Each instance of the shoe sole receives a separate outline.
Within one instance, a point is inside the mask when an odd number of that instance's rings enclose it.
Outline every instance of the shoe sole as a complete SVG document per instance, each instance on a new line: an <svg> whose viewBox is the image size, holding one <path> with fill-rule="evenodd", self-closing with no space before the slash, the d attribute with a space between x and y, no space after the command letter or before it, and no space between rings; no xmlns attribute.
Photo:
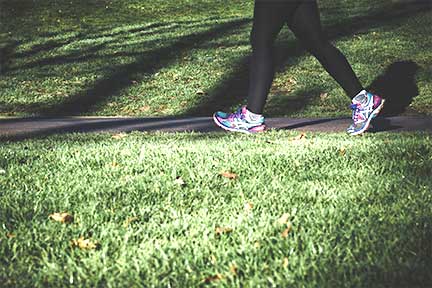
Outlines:
<svg viewBox="0 0 432 288"><path fill-rule="evenodd" d="M380 105L373 111L371 115L368 119L365 126L360 130L350 133L349 134L353 136L359 135L365 132L369 129L370 125L370 122L379 114L383 107L385 102L385 99L382 99L382 101Z"/></svg>
<svg viewBox="0 0 432 288"><path fill-rule="evenodd" d="M216 114L213 114L213 119L216 125L221 128L227 131L233 132L237 132L247 134L253 134L260 133L265 131L265 127L263 131L258 132L254 132L247 130L231 128L225 126L221 123L219 121L216 116Z"/></svg>

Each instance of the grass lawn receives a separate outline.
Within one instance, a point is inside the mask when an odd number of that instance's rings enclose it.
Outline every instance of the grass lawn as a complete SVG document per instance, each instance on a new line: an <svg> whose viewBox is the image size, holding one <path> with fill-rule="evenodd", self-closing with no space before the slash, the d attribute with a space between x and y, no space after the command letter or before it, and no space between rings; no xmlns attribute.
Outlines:
<svg viewBox="0 0 432 288"><path fill-rule="evenodd" d="M2 287L63 287L68 285L82 287L108 286L127 287L145 286L186 287L206 285L216 286L277 287L431 287L432 248L430 240L432 236L432 143L430 134L397 134L383 133L352 137L341 134L309 134L301 140L296 133L285 131L272 131L265 134L250 136L223 134L157 134L133 133L125 135L67 135L0 144L0 281ZM53 212L68 212L75 219L70 223L60 223L48 218ZM80 237L92 241L80 243L90 249L75 248ZM221 176L222 171L234 174Z"/></svg>
<svg viewBox="0 0 432 288"><path fill-rule="evenodd" d="M235 0L127 1L77 0L71 1L22 0L1 2L0 49L2 54L0 78L0 115L28 116L33 115L120 115L147 116L182 115L209 115L216 109L230 110L243 103L247 92L248 73L249 39L253 1ZM390 111L398 114L404 110L397 105L408 106L406 114L432 114L432 11L426 7L427 1L379 0L321 0L320 4L322 11L322 18L330 39L345 53L364 85L370 86L388 99L394 99ZM277 41L277 55L280 64L265 113L270 116L348 116L349 99L314 58L308 55L285 28Z"/></svg>
<svg viewBox="0 0 432 288"><path fill-rule="evenodd" d="M285 287L417 287L431 286L432 248L432 145L430 134L405 134L375 133L353 138L343 134L309 134L301 138L293 131L271 131L262 135L140 133L120 134L67 134L13 142L0 141L0 286L5 287L113 287L185 287L208 286ZM233 109L244 101L248 79L249 36L253 1L235 0L69 1L22 0L0 2L0 116L67 115L179 116L192 115L210 115L215 109ZM322 18L330 39L346 54L363 83L387 98L388 113L432 114L432 14L423 1L321 0ZM267 116L348 116L349 99L313 58L309 56L287 30L278 38L276 53L280 63L266 110ZM56 212L67 212L70 216L56 220Z"/></svg>

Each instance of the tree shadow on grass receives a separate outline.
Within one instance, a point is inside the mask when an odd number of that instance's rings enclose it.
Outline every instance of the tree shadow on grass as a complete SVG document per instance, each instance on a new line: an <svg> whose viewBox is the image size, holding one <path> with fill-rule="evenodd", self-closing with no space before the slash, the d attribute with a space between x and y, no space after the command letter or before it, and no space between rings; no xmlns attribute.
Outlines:
<svg viewBox="0 0 432 288"><path fill-rule="evenodd" d="M92 39L105 38L111 40L106 40L100 43L106 45L120 41L117 39L112 39L112 38L124 35L128 35L128 37L135 37L139 38L143 36L148 36L157 34L161 34L176 28L180 25L186 25L187 28L204 26L201 20L196 20L194 21L186 21L164 22L152 23L145 25L134 25L133 27L123 28L124 27L114 28L108 31L107 28L85 31L85 28L83 31L74 33L69 37L58 37L58 39L49 38L61 33L59 32L54 35L46 35L47 39L42 43L33 45L31 48L24 51L14 53L11 58L15 59L29 57L42 52L47 52L77 42ZM76 57L83 53L81 51L76 51L76 53L71 53L67 55L63 55L48 57L19 66L15 66L8 71L19 71L23 69L39 68L42 66L48 65L72 63L86 61L90 59L89 57ZM118 53L115 55L107 55L110 56L115 56L119 55L126 56L135 56L139 53ZM216 19L210 18L207 21L215 20ZM64 31L62 33L72 32L70 31ZM95 58L98 58L94 55L91 55ZM95 52L101 49L96 49Z"/></svg>
<svg viewBox="0 0 432 288"><path fill-rule="evenodd" d="M0 75L6 72L11 63L11 56L14 52L18 45L18 41L4 40L0 39Z"/></svg>
<svg viewBox="0 0 432 288"><path fill-rule="evenodd" d="M187 35L182 37L172 44L141 54L139 58L132 63L112 68L115 72L98 81L89 89L83 91L71 96L62 102L43 107L34 105L25 107L21 107L21 109L34 114L41 115L74 115L92 111L94 105L98 104L105 101L122 90L131 85L131 78L140 75L152 74L172 63L180 55L200 43L222 36L236 28L250 22L250 19L244 18L236 18L220 24L218 24L214 27L203 32ZM57 58L54 62L63 60Z"/></svg>
<svg viewBox="0 0 432 288"><path fill-rule="evenodd" d="M95 106L106 101L131 85L131 77L135 78L145 74L152 74L176 60L178 55L187 51L197 45L204 44L208 41L226 34L233 29L250 22L250 19L235 19L203 32L185 36L170 45L141 54L136 62L112 68L115 72L96 82L93 87L71 96L60 103L23 106L19 110L36 115L77 115L84 113L92 112ZM233 64L234 70L230 75L226 75L225 79L210 91L209 95L194 107L182 113L183 116L198 115L209 115L217 109L226 109L242 101L247 93L248 81L248 69L249 57L243 57ZM327 27L327 31L331 40L346 36L378 26L385 25L396 18L409 17L430 8L420 1L413 4L395 4L388 8L380 10L373 14L359 16L349 20L351 24L345 23ZM277 69L282 70L290 60L289 65L295 65L305 53L304 49L295 41L290 41L289 43L278 47L279 63L284 63ZM303 108L311 99L301 101L296 98L294 107L296 111ZM74 61L78 59L57 59L52 63L48 60L47 65L63 61ZM290 106L294 104L289 101L280 105ZM295 110L281 106L280 109L285 109L289 111ZM87 55L83 57L91 57Z"/></svg>
<svg viewBox="0 0 432 288"><path fill-rule="evenodd" d="M219 84L210 91L207 97L194 107L184 112L182 115L210 115L217 110L228 110L233 106L245 101L248 91L248 80L249 82L248 70L249 56L241 59L234 63L235 67L234 71ZM348 19L349 23L344 23L331 26L325 28L327 34L329 39L333 40L384 25L424 12L431 9L430 3L420 0L407 3L398 3L367 15L363 15ZM295 40L290 43L276 47L276 63L282 63L275 70L282 70L288 65L294 65L300 61L300 57L305 55L305 50ZM404 75L395 72L409 66L412 67L413 64L398 64L389 68L384 78L377 79L372 86L378 90L386 90L384 94L389 95L389 81L396 81L403 78L407 84L407 80L413 78L412 72ZM302 101L297 98L281 103L277 110L282 111L283 109L285 115L302 109L313 99L308 98ZM394 96L388 96L393 98L389 101L396 104L399 101L406 103L407 100L398 99ZM415 96L412 87L409 87L411 98ZM310 91L312 94L319 95L319 93L312 93L315 91Z"/></svg>
<svg viewBox="0 0 432 288"><path fill-rule="evenodd" d="M311 89L302 89L294 92L288 96L282 95L277 95L272 96L272 100L267 107L266 110L273 115L290 115L297 112L300 112L313 101L314 101L318 94L319 96L321 92L318 86Z"/></svg>
<svg viewBox="0 0 432 288"><path fill-rule="evenodd" d="M169 22L164 23L152 23L147 25L143 25L126 29L119 29L118 31L105 33L101 29L94 32L88 31L75 32L71 31L52 32L51 34L41 35L42 37L47 38L44 42L34 45L29 49L15 53L11 56L12 60L20 58L30 57L39 53L46 52L71 44L84 38L113 37L123 34L140 33L146 33L146 31L153 31L153 29L162 28L169 26ZM22 66L15 66L12 70L17 70L33 68L51 64L60 64L62 59L70 59L72 55L66 56L56 56L49 58L44 58L40 60L32 62ZM58 37L59 34L71 33L70 37ZM25 44L24 42L20 44Z"/></svg>

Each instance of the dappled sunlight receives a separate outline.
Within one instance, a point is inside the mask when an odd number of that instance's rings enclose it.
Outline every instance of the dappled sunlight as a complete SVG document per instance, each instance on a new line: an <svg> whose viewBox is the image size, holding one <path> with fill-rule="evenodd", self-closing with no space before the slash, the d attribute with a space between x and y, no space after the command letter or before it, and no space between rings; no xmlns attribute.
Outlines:
<svg viewBox="0 0 432 288"><path fill-rule="evenodd" d="M173 17L164 21L117 22L86 26L70 29L65 26L51 32L43 31L30 36L20 37L5 50L10 60L3 64L0 76L0 115L126 115L143 116L192 115L210 115L216 110L232 110L244 102L247 94L250 47L249 43L251 4L243 6L238 1L227 15L242 14L248 17L222 17L215 15L202 16L193 14L187 19ZM364 84L369 85L392 63L409 59L419 65L419 96L412 100L411 111L424 111L428 101L423 94L432 90L429 83L428 53L431 49L428 37L423 37L430 21L424 3L410 4L398 2L375 1L371 7L360 3L351 6L344 3L322 1L323 20L330 38L345 53ZM270 116L346 116L349 112L346 108L349 99L313 58L306 53L285 28L277 42L276 56L280 64L265 112ZM103 13L114 13L108 9Z"/></svg>
<svg viewBox="0 0 432 288"><path fill-rule="evenodd" d="M226 27L234 27L250 21L247 19L211 19L198 22L177 24L158 25L154 28L149 24L150 30L140 30L135 25L133 34L124 33L113 36L107 36L110 32L105 32L103 36L88 34L71 34L72 40L63 37L58 41L48 38L44 41L49 45L47 50L43 50L43 41L37 44L32 43L27 50L23 47L19 51L21 57L16 59L4 75L11 78L16 83L15 94L19 88L19 83L31 83L27 75L39 76L42 81L47 81L46 75L54 71L60 85L64 78L80 76L86 79L96 79L96 85L90 81L87 91L78 93L92 94L101 99L108 99L114 96L119 97L123 89L127 89L134 84L143 84L145 91L140 91L141 95L139 101L148 100L149 96L142 94L150 90L145 85L145 77L153 75L158 76L158 70L163 68L168 63L192 60L198 55L190 55L189 49L199 49L201 41L210 41L218 38L218 34L224 35ZM28 111L25 107L31 108L33 104L19 105L18 110L38 114L67 113L58 101L58 97L45 103L46 107L38 111ZM68 94L61 85L53 86L43 85L56 90L57 95L61 93L66 101L73 101L73 87L67 86ZM68 104L69 113L84 112L89 109L80 104ZM136 95L131 95L126 91L123 100L127 103L136 101ZM100 107L103 103L96 102L91 99L80 99L85 102L92 101ZM196 82L201 80L195 76L199 68L192 72ZM154 88L150 92L157 93L163 86ZM30 99L37 89L28 90ZM100 81L105 84L100 89L97 85ZM195 87L193 92L195 97L199 88ZM145 106L145 101L141 107L134 107L135 110ZM141 111L129 111L128 112L134 114ZM27 61L36 57L37 61ZM8 109L1 112L14 112ZM31 57L24 56L31 53ZM209 56L204 61L208 62ZM14 104L9 104L9 109ZM99 90L103 88L103 94ZM9 82L10 87L14 84ZM39 81L33 85L38 85ZM175 83L170 83L171 87Z"/></svg>

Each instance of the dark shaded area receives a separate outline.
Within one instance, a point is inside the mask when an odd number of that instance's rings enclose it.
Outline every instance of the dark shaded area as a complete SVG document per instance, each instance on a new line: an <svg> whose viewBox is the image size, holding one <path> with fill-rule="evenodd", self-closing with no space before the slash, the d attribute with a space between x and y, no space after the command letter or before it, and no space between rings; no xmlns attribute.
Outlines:
<svg viewBox="0 0 432 288"><path fill-rule="evenodd" d="M11 63L11 58L14 53L15 50L18 45L18 41L9 41L5 40L4 43L0 38L0 75L6 72Z"/></svg>
<svg viewBox="0 0 432 288"><path fill-rule="evenodd" d="M0 140L5 141L18 141L35 138L43 138L51 135L73 133L87 133L108 132L112 133L119 132L144 131L151 132L153 131L168 130L172 132L181 131L193 131L206 132L223 131L214 125L212 119L205 117L190 119L186 118L163 117L159 118L115 118L83 119L79 120L72 118L64 118L60 119L52 118L39 118L34 120L30 118L12 119L0 119L0 126L3 124L10 124L24 127L30 123L36 123L37 128L27 132L16 133L16 129L10 133L0 134Z"/></svg>
<svg viewBox="0 0 432 288"><path fill-rule="evenodd" d="M406 3L395 3L390 7L365 15L358 16L347 20L345 23L324 27L330 41L364 31L409 17L426 11L431 9L430 3L420 0ZM232 74L210 91L208 97L204 98L203 101L194 107L184 112L183 115L208 115L217 110L228 110L233 106L245 100L247 94L249 77L247 72L248 68L249 58L245 57L234 64L236 68ZM295 65L306 52L297 41L293 41L275 47L276 63L282 63L276 67L276 70L282 70L288 65ZM302 110L312 99L305 99L303 102L298 99L293 99L281 104L276 110L270 109L266 109L269 114L274 115L278 115L282 111L287 111L283 114L288 115L292 112ZM306 91L305 95L313 95L314 91ZM315 93L316 97L320 93Z"/></svg>
<svg viewBox="0 0 432 288"><path fill-rule="evenodd" d="M285 130L289 130L298 129L307 126L317 126L318 129L316 129L312 128L312 131L318 131L323 130L323 127L326 127L329 132L337 132L334 130L336 127L336 125L327 126L323 126L319 124L329 124L329 122L334 122L332 123L339 122L340 122L341 119L343 122L351 121L347 118L325 118L323 119L318 119L302 120L297 123L291 124L280 128L280 129Z"/></svg>
<svg viewBox="0 0 432 288"><path fill-rule="evenodd" d="M291 92L289 97L279 97L278 92L274 97L271 102L267 106L267 111L273 115L290 115L296 112L300 112L317 98L322 92L319 87L313 88L308 90L304 89L298 90L292 93ZM283 94L287 92L282 91Z"/></svg>
<svg viewBox="0 0 432 288"><path fill-rule="evenodd" d="M23 17L33 9L34 9L35 5L37 5L36 1L26 0L18 0L12 1L2 0L0 3L1 16L5 18L4 19L0 19L0 23L6 20L6 16L7 17L19 17Z"/></svg>
<svg viewBox="0 0 432 288"><path fill-rule="evenodd" d="M372 120L368 132L375 133L387 131L391 131L396 130L401 128L401 126L392 124L390 120L386 118L380 117L379 117Z"/></svg>
<svg viewBox="0 0 432 288"><path fill-rule="evenodd" d="M394 116L403 113L412 102L414 97L418 96L419 90L416 81L416 74L420 67L414 61L400 61L392 64L387 68L383 74L378 76L370 85L367 89L383 97L386 101L383 109L380 115L389 116Z"/></svg>

